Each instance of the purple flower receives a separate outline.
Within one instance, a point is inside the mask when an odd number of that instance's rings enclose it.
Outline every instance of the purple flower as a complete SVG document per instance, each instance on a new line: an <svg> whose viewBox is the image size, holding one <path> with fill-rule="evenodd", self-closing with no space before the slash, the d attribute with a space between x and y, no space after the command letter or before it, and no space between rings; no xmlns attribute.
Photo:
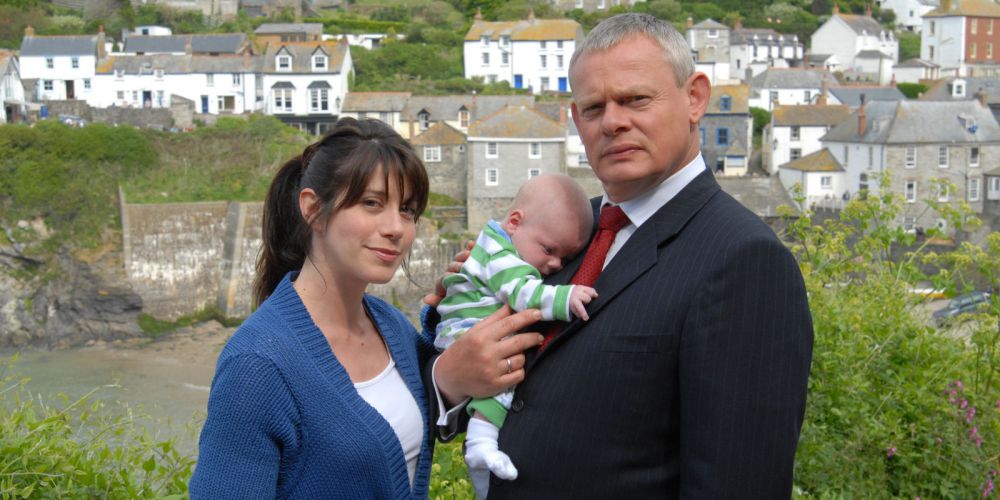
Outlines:
<svg viewBox="0 0 1000 500"><path fill-rule="evenodd" d="M961 409L965 409L968 405L968 401L963 399L960 404L959 408Z"/></svg>
<svg viewBox="0 0 1000 500"><path fill-rule="evenodd" d="M893 446L887 449L887 458L890 458L894 456L897 450L897 448Z"/></svg>
<svg viewBox="0 0 1000 500"><path fill-rule="evenodd" d="M967 423L971 423L976 413L976 411L975 407L970 407L965 416L965 420Z"/></svg>
<svg viewBox="0 0 1000 500"><path fill-rule="evenodd" d="M957 388L958 390L962 390L963 388L963 383L960 381L962 380L957 380L953 382L953 386Z"/></svg>
<svg viewBox="0 0 1000 500"><path fill-rule="evenodd" d="M982 494L982 498L987 498L994 488L994 484L992 480L988 478L983 490Z"/></svg>

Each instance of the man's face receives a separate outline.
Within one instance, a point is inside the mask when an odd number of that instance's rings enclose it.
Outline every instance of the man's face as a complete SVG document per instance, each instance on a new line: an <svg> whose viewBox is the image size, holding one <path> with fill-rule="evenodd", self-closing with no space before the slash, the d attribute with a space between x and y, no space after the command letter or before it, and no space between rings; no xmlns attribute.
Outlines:
<svg viewBox="0 0 1000 500"><path fill-rule="evenodd" d="M692 160L699 151L696 127L707 105L709 94L707 79L701 74L692 75L681 87L677 87L674 73L663 48L656 42L644 36L634 36L607 50L590 53L578 59L570 75L574 95L573 116L591 166L612 201L621 202L635 198L661 182Z"/></svg>

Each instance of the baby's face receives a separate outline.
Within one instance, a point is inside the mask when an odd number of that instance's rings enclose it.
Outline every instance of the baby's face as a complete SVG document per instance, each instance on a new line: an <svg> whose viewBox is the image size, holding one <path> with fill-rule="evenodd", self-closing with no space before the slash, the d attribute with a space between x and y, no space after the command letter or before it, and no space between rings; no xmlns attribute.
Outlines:
<svg viewBox="0 0 1000 500"><path fill-rule="evenodd" d="M561 269L565 260L579 252L587 242L580 237L579 221L564 215L560 217L558 213L529 216L511 235L512 241L521 258L540 271L541 275L546 276Z"/></svg>

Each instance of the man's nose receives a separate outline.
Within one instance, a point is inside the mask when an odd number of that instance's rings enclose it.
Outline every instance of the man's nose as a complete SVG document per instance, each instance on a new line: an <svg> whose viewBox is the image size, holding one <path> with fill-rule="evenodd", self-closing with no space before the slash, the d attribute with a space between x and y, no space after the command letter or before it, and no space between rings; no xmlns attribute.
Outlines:
<svg viewBox="0 0 1000 500"><path fill-rule="evenodd" d="M629 125L627 110L622 106L613 102L606 105L602 118L602 130L606 135L615 136L628 129Z"/></svg>

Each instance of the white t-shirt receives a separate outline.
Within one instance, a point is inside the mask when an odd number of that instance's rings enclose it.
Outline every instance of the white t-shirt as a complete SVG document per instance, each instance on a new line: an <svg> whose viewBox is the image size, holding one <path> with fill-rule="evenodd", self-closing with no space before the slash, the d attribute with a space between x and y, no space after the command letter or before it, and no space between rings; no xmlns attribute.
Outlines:
<svg viewBox="0 0 1000 500"><path fill-rule="evenodd" d="M408 389L391 357L389 363L383 371L374 378L354 385L361 397L381 414L393 429L401 445L407 465L411 488L414 480L416 463L420 453L424 432L423 418L412 394Z"/></svg>

